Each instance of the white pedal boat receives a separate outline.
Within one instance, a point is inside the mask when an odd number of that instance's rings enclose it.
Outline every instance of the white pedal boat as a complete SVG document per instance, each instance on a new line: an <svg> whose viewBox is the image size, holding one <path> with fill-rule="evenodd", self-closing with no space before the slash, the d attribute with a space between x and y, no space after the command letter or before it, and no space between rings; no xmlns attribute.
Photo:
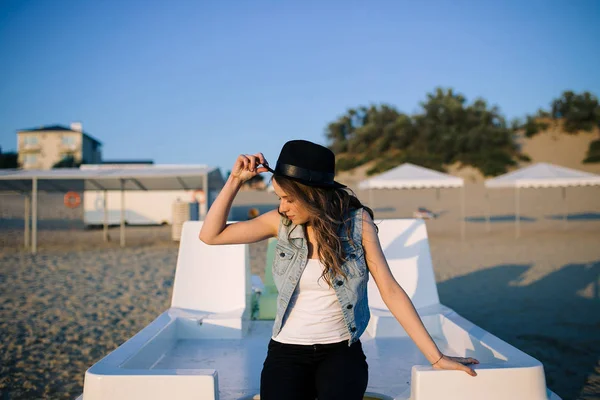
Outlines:
<svg viewBox="0 0 600 400"><path fill-rule="evenodd" d="M258 399L260 375L274 321L250 320L252 289L247 245L207 246L199 240L198 235L202 222L191 221L184 224L178 258L171 307L146 327L86 371L83 394L77 400L152 400L156 399L209 400ZM381 244L393 274L412 300L427 329L442 352L448 355L477 358L481 363L474 366L478 377L472 377L461 371L434 370L386 307L373 280L369 280L369 302L372 320L361 338L369 366L369 382L365 399L426 400L453 399L526 400L556 400L560 398L546 387L542 363L470 322L439 302L425 224L422 220L405 219L401 220L385 220L378 223Z"/></svg>

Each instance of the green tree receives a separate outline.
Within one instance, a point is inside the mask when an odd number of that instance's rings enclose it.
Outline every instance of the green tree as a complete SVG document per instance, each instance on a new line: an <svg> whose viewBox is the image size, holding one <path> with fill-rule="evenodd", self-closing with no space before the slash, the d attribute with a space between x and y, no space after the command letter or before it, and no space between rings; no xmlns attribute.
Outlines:
<svg viewBox="0 0 600 400"><path fill-rule="evenodd" d="M62 159L54 164L51 168L77 168L82 164L81 161L77 160L73 155L67 155Z"/></svg>
<svg viewBox="0 0 600 400"><path fill-rule="evenodd" d="M2 153L0 149L0 169L17 168L21 167L20 166L18 162L18 154L15 152L10 152Z"/></svg>
<svg viewBox="0 0 600 400"><path fill-rule="evenodd" d="M551 103L551 109L549 112L540 108L535 115L529 115L525 117L525 123L521 124L517 129L522 129L527 137L532 137L538 133L548 128L550 120L555 123L562 122L562 128L565 132L573 134L583 131L591 131L596 127L600 127L600 106L597 97L587 91L580 94L575 93L572 91L564 91L560 97L555 99Z"/></svg>
<svg viewBox="0 0 600 400"><path fill-rule="evenodd" d="M522 128L526 137L530 138L534 136L540 132L548 128L549 124L547 122L543 122L539 116L526 116L526 121L523 125L519 127L515 127L515 131Z"/></svg>
<svg viewBox="0 0 600 400"><path fill-rule="evenodd" d="M470 106L463 95L456 93L451 89L438 88L421 103L422 111L412 117L400 112L390 105L386 105L352 108L334 122L328 125L325 134L331 149L338 154L338 170L346 170L373 160L376 164L369 170L368 174L384 171L401 163L408 162L443 171L444 165L456 162L478 168L486 175L495 175L503 172L521 156L513 140L513 129L508 127L504 118L497 107L489 107L484 99L476 99Z"/></svg>
<svg viewBox="0 0 600 400"><path fill-rule="evenodd" d="M586 157L583 161L585 163L599 163L600 161L600 139L593 141L590 143L588 151Z"/></svg>
<svg viewBox="0 0 600 400"><path fill-rule="evenodd" d="M469 105L463 95L456 93L451 89L444 90L439 87L435 92L427 95L427 101L422 103L423 113L415 117L418 136L418 148L427 159L432 163L439 159L437 169L442 169L444 164L451 164L457 162L463 165L470 165L477 168L485 175L495 175L506 172L508 166L516 164L514 159L518 157L519 151L513 139L513 133L496 106L489 107L485 100L479 98Z"/></svg>
<svg viewBox="0 0 600 400"><path fill-rule="evenodd" d="M555 124L560 123L562 128L566 133L575 134L581 131L591 132L596 128L600 128L600 104L596 96L587 91L580 94L575 93L572 91L565 91L559 98L555 99L551 102L551 111L549 112L542 109L538 110L537 114L533 116L526 116L526 121L514 130L522 129L526 137L532 137L545 129L549 126L549 121ZM600 162L600 151L598 148L600 139L595 141L591 142L584 163L591 163Z"/></svg>
<svg viewBox="0 0 600 400"><path fill-rule="evenodd" d="M580 94L577 94L571 91L565 91L560 98L553 100L551 108L551 115L555 120L559 119L563 119L563 129L569 133L575 133L581 130L587 131L591 131L596 127L600 127L600 106L597 97L587 91Z"/></svg>
<svg viewBox="0 0 600 400"><path fill-rule="evenodd" d="M377 158L385 152L407 148L415 135L411 118L397 111L393 106L383 104L381 105L372 105L368 107L362 106L355 109L349 109L347 113L328 125L325 132L325 136L329 142L329 146L338 156L337 166L338 170L347 170Z"/></svg>

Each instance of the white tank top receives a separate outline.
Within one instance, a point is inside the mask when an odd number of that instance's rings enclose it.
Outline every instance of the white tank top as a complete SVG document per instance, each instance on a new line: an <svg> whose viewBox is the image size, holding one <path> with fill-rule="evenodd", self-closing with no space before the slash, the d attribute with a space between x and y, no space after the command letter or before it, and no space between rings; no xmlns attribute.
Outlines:
<svg viewBox="0 0 600 400"><path fill-rule="evenodd" d="M345 324L340 304L334 291L321 276L324 268L323 264L317 259L309 259L297 286L294 291L283 319L283 325L281 330L274 340L282 343L306 345L334 343L351 339Z"/></svg>

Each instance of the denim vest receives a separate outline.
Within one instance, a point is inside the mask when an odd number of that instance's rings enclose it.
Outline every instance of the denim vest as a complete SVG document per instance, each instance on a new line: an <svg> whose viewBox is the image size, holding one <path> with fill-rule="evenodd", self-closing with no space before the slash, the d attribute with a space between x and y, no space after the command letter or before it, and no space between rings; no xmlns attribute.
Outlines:
<svg viewBox="0 0 600 400"><path fill-rule="evenodd" d="M342 264L342 268L346 274L346 278L340 275L334 276L331 281L341 307L345 323L350 335L349 346L359 338L366 328L370 317L367 295L367 284L369 276L362 245L362 208L350 212L338 232L347 260ZM282 217L279 228L278 241L272 268L274 281L279 293L277 300L277 312L273 328L273 337L277 336L282 327L283 320L291 298L307 263L308 245L302 225L284 225ZM347 229L350 225L350 237Z"/></svg>

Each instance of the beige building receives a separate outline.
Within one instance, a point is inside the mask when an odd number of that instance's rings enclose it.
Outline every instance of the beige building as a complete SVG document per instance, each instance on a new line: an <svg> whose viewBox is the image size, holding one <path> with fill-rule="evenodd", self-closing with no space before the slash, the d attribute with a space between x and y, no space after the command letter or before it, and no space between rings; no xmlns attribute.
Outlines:
<svg viewBox="0 0 600 400"><path fill-rule="evenodd" d="M72 123L70 128L58 125L18 131L17 136L18 160L23 169L51 169L57 162L72 156L77 163L92 164L101 164L101 142L82 131L82 123Z"/></svg>

